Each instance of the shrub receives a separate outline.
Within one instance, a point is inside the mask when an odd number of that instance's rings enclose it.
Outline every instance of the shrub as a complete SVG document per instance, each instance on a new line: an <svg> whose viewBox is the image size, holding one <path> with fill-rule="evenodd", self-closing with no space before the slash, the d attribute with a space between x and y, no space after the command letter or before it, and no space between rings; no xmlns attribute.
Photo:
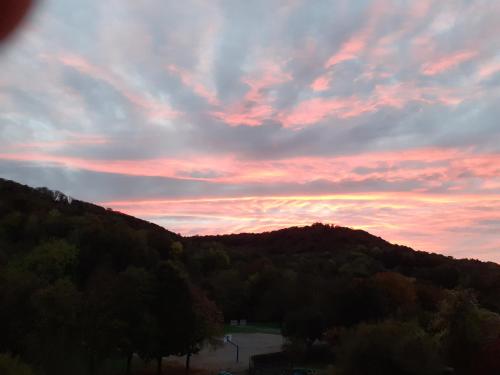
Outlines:
<svg viewBox="0 0 500 375"><path fill-rule="evenodd" d="M33 372L30 367L22 362L17 358L12 357L11 355L2 353L0 356L0 374L5 375L33 375Z"/></svg>
<svg viewBox="0 0 500 375"><path fill-rule="evenodd" d="M429 375L440 374L444 370L438 354L438 349L434 341L422 329L412 324L387 321L379 324L362 324L350 331L343 337L337 354L339 369L346 375L362 375L367 374L376 375L380 374Z"/></svg>

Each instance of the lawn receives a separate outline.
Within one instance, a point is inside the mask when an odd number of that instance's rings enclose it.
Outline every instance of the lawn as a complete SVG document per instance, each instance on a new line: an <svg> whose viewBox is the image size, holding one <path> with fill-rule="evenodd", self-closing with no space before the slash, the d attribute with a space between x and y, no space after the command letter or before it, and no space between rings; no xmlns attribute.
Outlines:
<svg viewBox="0 0 500 375"><path fill-rule="evenodd" d="M260 333L277 334L281 334L281 329L279 323L257 323L253 324L249 324L244 326L232 326L229 324L225 324L224 329L224 334L239 333Z"/></svg>

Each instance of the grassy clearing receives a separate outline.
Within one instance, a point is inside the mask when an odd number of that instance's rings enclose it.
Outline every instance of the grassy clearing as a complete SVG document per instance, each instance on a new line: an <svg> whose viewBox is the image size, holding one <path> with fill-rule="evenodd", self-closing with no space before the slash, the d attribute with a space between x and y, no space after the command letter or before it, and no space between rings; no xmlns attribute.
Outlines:
<svg viewBox="0 0 500 375"><path fill-rule="evenodd" d="M260 333L277 334L281 334L281 329L279 324L275 323L257 323L255 324L251 324L244 326L232 326L228 324L224 325L224 334L239 333Z"/></svg>

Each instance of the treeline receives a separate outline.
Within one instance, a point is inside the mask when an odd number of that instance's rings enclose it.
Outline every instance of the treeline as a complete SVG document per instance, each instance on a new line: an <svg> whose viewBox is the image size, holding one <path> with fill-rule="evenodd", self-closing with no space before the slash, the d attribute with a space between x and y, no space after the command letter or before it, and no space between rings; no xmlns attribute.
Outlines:
<svg viewBox="0 0 500 375"><path fill-rule="evenodd" d="M316 224L308 227L286 229L267 233L196 237L185 240L187 258L186 264L192 277L222 309L226 319L247 319L253 321L281 323L283 334L289 338L288 349L295 359L321 356L322 361L334 363L338 372L344 374L441 374L447 369L456 374L500 374L500 265L473 260L458 260L441 255L422 252L391 244L363 231L327 225Z"/></svg>
<svg viewBox="0 0 500 375"><path fill-rule="evenodd" d="M180 237L157 226L135 218L72 199L59 192L53 192L46 189L33 189L2 179L0 186L0 351L0 369L3 374L91 374L106 373L106 366L114 360L123 359L129 372L133 353L147 361L156 360L158 374L161 370L161 358L170 355L189 355L198 351L206 340L221 334L223 319L218 307L191 280L182 260L183 250Z"/></svg>
<svg viewBox="0 0 500 375"><path fill-rule="evenodd" d="M106 365L117 358L129 364L133 354L156 362L161 372L161 356L193 354L209 339L221 334L223 320L244 319L255 322L279 323L287 340L287 350L297 362L320 361L333 364L332 373L348 375L373 374L500 374L500 265L473 260L459 260L391 244L364 231L320 224L265 233L183 238L158 226L126 215L72 199L59 192L31 188L0 179L0 374L15 374L107 374Z"/></svg>

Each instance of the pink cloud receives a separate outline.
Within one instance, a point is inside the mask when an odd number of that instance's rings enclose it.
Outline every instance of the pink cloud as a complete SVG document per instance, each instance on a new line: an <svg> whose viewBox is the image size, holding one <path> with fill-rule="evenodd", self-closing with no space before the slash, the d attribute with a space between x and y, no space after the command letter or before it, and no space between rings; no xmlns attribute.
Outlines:
<svg viewBox="0 0 500 375"><path fill-rule="evenodd" d="M187 87L191 88L195 93L201 97L205 98L210 104L215 105L219 104L216 94L208 89L202 84L195 79L192 73L175 65L171 64L167 66L168 71L175 74L179 76L183 84Z"/></svg>
<svg viewBox="0 0 500 375"><path fill-rule="evenodd" d="M325 64L325 68L327 69L342 62L350 60L357 58L364 48L366 44L366 38L367 36L363 33L354 36L343 44L338 52L331 56Z"/></svg>
<svg viewBox="0 0 500 375"><path fill-rule="evenodd" d="M421 1L414 2L409 10L409 14L412 19L421 19L427 16L432 6L432 0L419 0Z"/></svg>
<svg viewBox="0 0 500 375"><path fill-rule="evenodd" d="M310 86L313 91L318 92L324 91L330 88L330 80L328 76L327 75L323 75L323 76L318 77Z"/></svg>
<svg viewBox="0 0 500 375"><path fill-rule="evenodd" d="M447 150L433 149L418 149L399 152L382 152L348 156L326 157L297 157L280 160L268 161L240 160L234 155L227 155L223 157L198 156L187 159L177 158L161 158L142 160L96 160L62 156L41 152L21 153L0 153L0 159L37 162L43 164L55 164L63 167L109 173L137 176L155 176L233 184L278 184L282 183L305 184L320 180L338 183L345 181L362 182L372 179L388 182L415 181L419 180L423 189L428 190L444 183L455 191L469 191L476 190L477 186L469 186L469 176L474 179L480 178L484 181L494 181L500 174L500 154L477 154L451 149ZM199 177L200 173L205 174L212 177ZM360 167L364 172L357 172Z"/></svg>
<svg viewBox="0 0 500 375"><path fill-rule="evenodd" d="M283 71L281 65L274 63L263 63L260 69L242 78L242 82L248 85L249 89L243 98L230 105L220 109L221 110L211 112L211 115L231 126L245 125L248 126L260 126L264 121L273 117L274 110L272 104L276 99L268 94L270 90L275 87L291 80L292 76L288 73Z"/></svg>
<svg viewBox="0 0 500 375"><path fill-rule="evenodd" d="M270 118L273 112L273 108L269 105L265 105L251 106L249 110L240 105L239 105L225 111L212 112L212 115L217 118L229 125L234 126L242 125L253 126L260 126L265 119Z"/></svg>
<svg viewBox="0 0 500 375"><path fill-rule="evenodd" d="M489 77L498 72L500 72L500 61L494 61L483 65L478 69L478 73L479 78L484 79Z"/></svg>
<svg viewBox="0 0 500 375"><path fill-rule="evenodd" d="M477 51L460 51L450 55L444 56L440 58L435 61L431 61L423 65L421 69L421 73L425 75L437 75L452 69L465 62L470 60L477 55Z"/></svg>
<svg viewBox="0 0 500 375"><path fill-rule="evenodd" d="M440 104L450 106L454 106L462 102L466 97L466 95L474 95L474 93L464 93L460 91L452 89L436 87L420 87L412 82L384 85L376 85L374 91L367 97L352 96L348 97L321 98L314 98L305 100L301 102L293 109L279 114L278 119L282 122L285 127L294 128L299 128L316 123L330 117L334 117L342 119L359 116L376 111L383 107L391 107L400 109L412 101L416 101L428 104Z"/></svg>
<svg viewBox="0 0 500 375"><path fill-rule="evenodd" d="M279 118L285 127L297 128L316 123L328 117L346 118L359 116L366 113L375 111L376 107L374 102L370 100L361 98L354 96L341 98L315 98L306 100L301 102L293 109L287 113L279 115Z"/></svg>
<svg viewBox="0 0 500 375"><path fill-rule="evenodd" d="M17 143L12 144L7 148L18 151L23 149L36 150L40 149L45 150L51 150L64 148L73 146L92 145L102 145L109 144L110 140L104 136L96 135L78 135L69 133L69 134L63 135L62 139L51 140L43 141L42 140L38 141Z"/></svg>
<svg viewBox="0 0 500 375"><path fill-rule="evenodd" d="M328 69L336 65L349 60L358 59L367 53L373 47L368 45L369 40L374 38L377 27L383 20L389 9L391 9L393 5L384 0L379 0L377 1L373 1L367 11L367 20L361 29L355 33L347 40L343 43L338 51L330 57L324 65L324 69Z"/></svg>
<svg viewBox="0 0 500 375"><path fill-rule="evenodd" d="M242 78L242 81L248 85L250 89L245 95L245 100L258 102L264 99L264 91L275 86L277 86L289 81L293 78L289 73L283 71L282 66L276 63L267 62L262 64L262 67L255 72Z"/></svg>
<svg viewBox="0 0 500 375"><path fill-rule="evenodd" d="M44 152L14 152L10 153L0 153L0 160L9 160L34 162L42 164L52 164L67 168L87 170L97 172L120 174L134 176L166 177L171 178L206 181L216 181L216 178L193 177L189 175L205 171L212 172L216 170L219 174L228 173L232 170L232 158L214 157L206 156L196 157L188 159L164 158L137 160L111 160L89 159L56 155Z"/></svg>

